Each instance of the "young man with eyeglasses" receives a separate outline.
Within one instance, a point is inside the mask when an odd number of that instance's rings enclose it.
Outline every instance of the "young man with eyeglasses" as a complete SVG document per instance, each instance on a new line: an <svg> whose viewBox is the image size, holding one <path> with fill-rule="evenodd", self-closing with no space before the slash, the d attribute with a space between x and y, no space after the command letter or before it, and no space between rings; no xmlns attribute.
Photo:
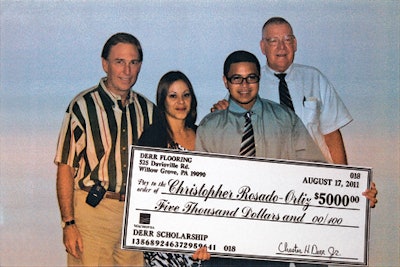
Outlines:
<svg viewBox="0 0 400 267"><path fill-rule="evenodd" d="M242 154L243 142L242 138L246 123L245 115L250 117L254 134L255 152L252 156L267 158L287 159L309 161L324 161L323 155L315 144L302 123L295 113L283 106L268 100L262 99L258 96L260 76L260 63L254 55L246 51L236 51L228 56L224 64L224 70L223 81L229 92L229 105L227 109L213 112L207 115L200 123L197 131L196 144L196 150L206 152L248 156L250 154ZM203 266L251 266L288 267L290 263L259 260L233 259L212 257L209 261L204 261ZM248 176L243 179L251 178L251 171Z"/></svg>

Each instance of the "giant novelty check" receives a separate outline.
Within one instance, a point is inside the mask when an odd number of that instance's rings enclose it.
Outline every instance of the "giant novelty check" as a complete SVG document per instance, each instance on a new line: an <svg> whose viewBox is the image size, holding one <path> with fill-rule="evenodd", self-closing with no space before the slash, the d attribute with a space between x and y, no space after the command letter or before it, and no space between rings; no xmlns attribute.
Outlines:
<svg viewBox="0 0 400 267"><path fill-rule="evenodd" d="M131 146L130 162L122 239L122 248L177 253L192 253L201 246L206 246L213 257L249 258L250 259L358 265L368 265L369 213L369 203L361 193L369 187L372 171L368 168L254 158L250 159L242 157Z"/></svg>

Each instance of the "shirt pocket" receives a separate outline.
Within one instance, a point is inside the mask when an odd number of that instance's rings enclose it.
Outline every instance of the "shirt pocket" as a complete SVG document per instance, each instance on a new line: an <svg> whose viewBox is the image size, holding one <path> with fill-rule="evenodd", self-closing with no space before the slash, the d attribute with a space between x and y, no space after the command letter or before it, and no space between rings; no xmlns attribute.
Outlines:
<svg viewBox="0 0 400 267"><path fill-rule="evenodd" d="M308 97L304 99L303 103L304 109L303 113L304 123L307 124L319 124L319 110L318 99L315 97Z"/></svg>

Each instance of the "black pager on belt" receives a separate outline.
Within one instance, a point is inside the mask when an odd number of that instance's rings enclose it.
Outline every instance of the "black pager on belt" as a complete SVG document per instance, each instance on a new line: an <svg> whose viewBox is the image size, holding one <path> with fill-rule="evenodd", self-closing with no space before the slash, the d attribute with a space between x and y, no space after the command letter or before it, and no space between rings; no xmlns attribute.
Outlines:
<svg viewBox="0 0 400 267"><path fill-rule="evenodd" d="M86 199L86 203L93 207L96 207L100 202L103 198L106 192L106 189L102 186L100 182L99 182L94 185L93 185L88 194Z"/></svg>

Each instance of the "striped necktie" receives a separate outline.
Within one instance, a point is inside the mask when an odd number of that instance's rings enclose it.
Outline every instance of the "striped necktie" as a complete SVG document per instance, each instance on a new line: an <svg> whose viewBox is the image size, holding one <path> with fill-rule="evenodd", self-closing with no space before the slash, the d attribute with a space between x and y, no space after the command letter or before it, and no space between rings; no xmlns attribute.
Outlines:
<svg viewBox="0 0 400 267"><path fill-rule="evenodd" d="M274 74L275 76L279 78L280 82L279 83L279 88L280 104L282 104L288 107L294 111L294 109L292 101L285 78L286 74L285 73L282 73L278 74Z"/></svg>
<svg viewBox="0 0 400 267"><path fill-rule="evenodd" d="M245 116L245 123L240 150L240 151L239 155L246 156L254 156L256 155L254 133L251 121L251 116L252 112L248 111L244 116Z"/></svg>

